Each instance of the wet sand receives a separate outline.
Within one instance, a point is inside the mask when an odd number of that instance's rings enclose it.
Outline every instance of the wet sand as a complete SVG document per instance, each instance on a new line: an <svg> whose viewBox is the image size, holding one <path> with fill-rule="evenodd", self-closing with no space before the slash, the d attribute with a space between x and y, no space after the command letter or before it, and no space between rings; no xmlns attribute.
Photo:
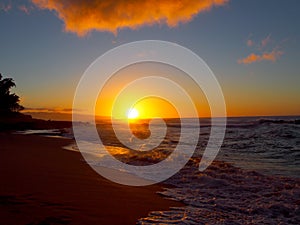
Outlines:
<svg viewBox="0 0 300 225"><path fill-rule="evenodd" d="M138 219L146 216L150 211L163 210L167 210L172 206L182 206L182 204L177 202L164 199L155 192L162 190L162 186L158 185L154 185L145 187L131 187L116 184L103 178L91 169L84 161L80 153L64 150L63 151L62 147L72 143L72 140L57 138L42 137L35 135L23 135L4 133L0 133L0 224L10 225L29 224L135 224Z"/></svg>

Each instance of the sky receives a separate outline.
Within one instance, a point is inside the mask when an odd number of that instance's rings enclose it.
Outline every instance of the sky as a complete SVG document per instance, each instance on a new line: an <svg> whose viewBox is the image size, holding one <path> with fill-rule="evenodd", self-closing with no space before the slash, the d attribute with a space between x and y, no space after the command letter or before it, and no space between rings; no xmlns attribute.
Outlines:
<svg viewBox="0 0 300 225"><path fill-rule="evenodd" d="M13 77L17 85L14 90L21 98L21 104L31 111L70 112L76 87L82 75L92 62L109 50L123 44L143 40L162 40L176 43L193 51L205 61L217 78L223 91L226 103L228 116L300 115L300 75L299 70L300 42L300 0L224 0L182 1L160 0L130 1L120 0L114 1L48 0L0 0L0 72L6 77Z"/></svg>

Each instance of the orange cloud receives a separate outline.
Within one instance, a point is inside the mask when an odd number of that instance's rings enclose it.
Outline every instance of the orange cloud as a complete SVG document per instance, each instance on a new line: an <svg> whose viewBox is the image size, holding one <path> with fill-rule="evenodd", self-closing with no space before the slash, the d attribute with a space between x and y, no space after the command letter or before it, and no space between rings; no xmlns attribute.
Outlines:
<svg viewBox="0 0 300 225"><path fill-rule="evenodd" d="M278 50L274 50L270 52L265 52L262 54L261 55L252 53L245 58L241 59L238 60L238 63L241 64L250 64L255 62L264 61L270 61L274 62L278 60L279 58L283 53L283 52Z"/></svg>
<svg viewBox="0 0 300 225"><path fill-rule="evenodd" d="M179 23L191 21L194 16L203 11L209 10L214 6L218 6L223 5L230 0L199 0L195 1L187 0L129 0L92 0L88 1L82 0L31 0L35 5L42 9L55 10L59 18L65 22L65 30L69 32L74 32L81 36L83 36L92 30L105 31L116 33L119 29L126 28L136 29L137 28L145 25L162 24L166 24L170 27L174 27Z"/></svg>
<svg viewBox="0 0 300 225"><path fill-rule="evenodd" d="M238 63L243 64L250 64L252 63L260 60L260 56L253 53L249 55L245 58L241 59L238 60Z"/></svg>
<svg viewBox="0 0 300 225"><path fill-rule="evenodd" d="M278 60L283 53L283 51L279 50L280 48L278 45L274 47L274 42L271 38L271 34L270 34L266 37L257 43L260 43L256 45L254 41L251 39L247 39L246 43L249 48L253 49L257 52L255 53L250 53L247 57L240 59L236 61L240 64L251 64L255 62L266 61L270 61L274 62Z"/></svg>
<svg viewBox="0 0 300 225"><path fill-rule="evenodd" d="M273 51L269 53L265 53L262 55L262 59L265 60L271 61L275 62L283 53L282 51L274 50Z"/></svg>

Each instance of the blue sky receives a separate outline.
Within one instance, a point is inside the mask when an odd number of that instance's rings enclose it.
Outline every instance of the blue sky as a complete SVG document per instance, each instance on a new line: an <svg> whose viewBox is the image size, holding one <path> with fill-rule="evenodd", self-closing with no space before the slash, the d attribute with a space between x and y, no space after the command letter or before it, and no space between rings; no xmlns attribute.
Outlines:
<svg viewBox="0 0 300 225"><path fill-rule="evenodd" d="M87 67L98 57L110 49L122 44L134 41L154 39L175 42L190 49L204 59L218 79L224 92L230 115L265 115L300 114L300 75L299 70L300 48L299 42L300 36L299 14L300 2L296 0L232 0L221 6L217 6L208 11L201 12L189 22L180 24L171 28L164 24L149 26L143 26L137 29L120 29L116 35L110 32L94 31L80 38L76 33L64 32L64 22L58 18L56 12L38 8L29 1L4 1L0 2L0 26L1 30L0 41L0 72L5 76L13 77L17 84L16 92L21 96L23 105L29 108L70 108L77 83ZM238 61L252 54L259 56L256 62L245 64ZM275 53L274 59L270 60L263 58L263 53ZM28 11L22 10L20 6L25 6ZM266 45L261 44L265 39Z"/></svg>

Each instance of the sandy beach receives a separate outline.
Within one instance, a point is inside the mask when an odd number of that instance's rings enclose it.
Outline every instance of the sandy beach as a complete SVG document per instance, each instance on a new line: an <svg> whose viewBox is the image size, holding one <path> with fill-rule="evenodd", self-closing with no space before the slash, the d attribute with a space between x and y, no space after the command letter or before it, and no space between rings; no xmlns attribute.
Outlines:
<svg viewBox="0 0 300 225"><path fill-rule="evenodd" d="M182 206L182 204L177 202L164 199L155 192L162 190L162 186L156 185L144 187L132 187L119 185L105 179L93 171L85 162L80 153L64 150L63 151L62 147L72 143L72 140L60 138L52 138L33 135L25 135L5 133L0 133L0 224L12 225L25 224L135 224L138 219L146 216L150 211L157 210L167 210L172 206Z"/></svg>

